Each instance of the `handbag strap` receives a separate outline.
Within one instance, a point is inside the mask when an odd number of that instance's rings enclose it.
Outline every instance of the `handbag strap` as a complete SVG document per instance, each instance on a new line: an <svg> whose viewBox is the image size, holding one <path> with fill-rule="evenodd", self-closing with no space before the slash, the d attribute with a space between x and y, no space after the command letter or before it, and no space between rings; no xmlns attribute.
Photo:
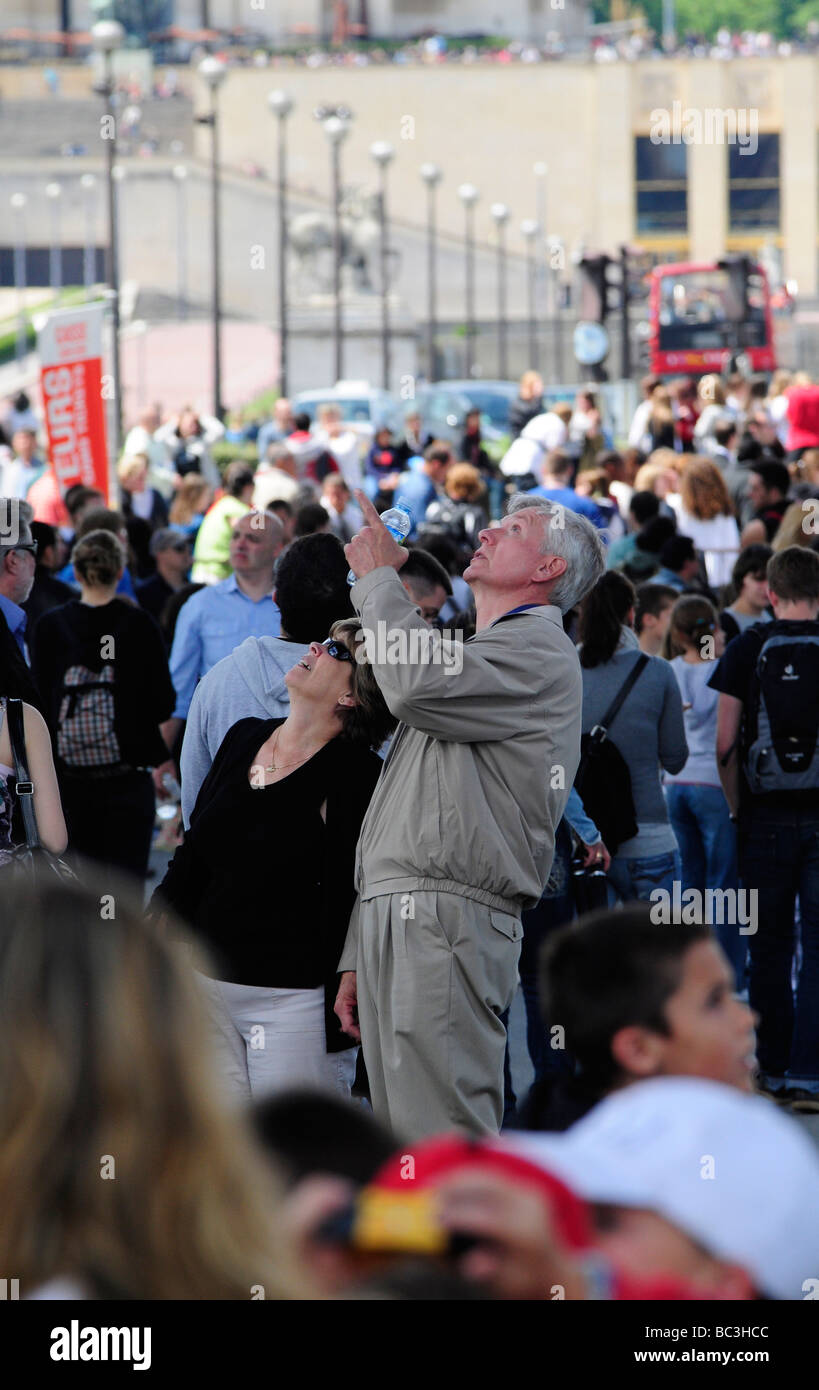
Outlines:
<svg viewBox="0 0 819 1390"><path fill-rule="evenodd" d="M9 698L6 703L6 708L10 740L16 775L16 794L19 799L28 849L40 848L40 843L33 806L34 785L30 778L26 757L23 709L22 700Z"/></svg>
<svg viewBox="0 0 819 1390"><path fill-rule="evenodd" d="M620 710L624 702L649 660L648 654L641 653L625 681L596 727L602 728L606 732Z"/></svg>

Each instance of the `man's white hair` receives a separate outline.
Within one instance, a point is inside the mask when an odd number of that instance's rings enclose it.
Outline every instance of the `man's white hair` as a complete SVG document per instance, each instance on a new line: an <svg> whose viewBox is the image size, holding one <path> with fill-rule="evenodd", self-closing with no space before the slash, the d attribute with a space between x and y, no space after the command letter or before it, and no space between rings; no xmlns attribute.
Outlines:
<svg viewBox="0 0 819 1390"><path fill-rule="evenodd" d="M589 520L568 508L542 497L537 497L524 493L515 493L508 503L507 514L528 510L536 511L544 520L544 536L540 553L558 555L566 560L567 569L552 587L548 601L565 613L579 603L601 578L606 568L605 547L598 531Z"/></svg>

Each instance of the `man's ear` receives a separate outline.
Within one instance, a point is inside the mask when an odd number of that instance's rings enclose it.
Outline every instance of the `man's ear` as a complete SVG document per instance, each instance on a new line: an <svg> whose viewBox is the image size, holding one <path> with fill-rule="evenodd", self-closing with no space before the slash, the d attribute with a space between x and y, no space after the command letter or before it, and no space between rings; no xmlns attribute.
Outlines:
<svg viewBox="0 0 819 1390"><path fill-rule="evenodd" d="M535 582L546 582L553 583L565 573L568 567L567 561L564 557L556 555L545 555L534 576Z"/></svg>
<svg viewBox="0 0 819 1390"><path fill-rule="evenodd" d="M642 1079L659 1074L664 1039L659 1034L640 1025L631 1025L619 1029L612 1038L610 1045L611 1052L621 1072L634 1079Z"/></svg>

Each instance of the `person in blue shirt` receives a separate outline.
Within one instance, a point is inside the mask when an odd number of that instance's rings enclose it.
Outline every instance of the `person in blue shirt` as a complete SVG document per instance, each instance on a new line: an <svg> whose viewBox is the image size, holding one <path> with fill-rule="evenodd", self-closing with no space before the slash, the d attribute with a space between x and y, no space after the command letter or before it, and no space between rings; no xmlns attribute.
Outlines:
<svg viewBox="0 0 819 1390"><path fill-rule="evenodd" d="M542 467L542 485L531 490L531 496L543 496L556 503L585 517L601 531L606 527L606 520L600 510L592 500L581 496L571 487L570 482L574 467L574 461L564 449L553 449L547 454Z"/></svg>
<svg viewBox="0 0 819 1390"><path fill-rule="evenodd" d="M0 613L25 663L30 664L26 640L27 614L22 606L28 598L34 583L37 547L33 539L27 519L22 514L18 523L15 519L15 508L24 506L15 499L3 498L0 502L0 525L5 520L5 529L0 529ZM28 507L28 517L32 513Z"/></svg>
<svg viewBox="0 0 819 1390"><path fill-rule="evenodd" d="M423 524L427 510L431 503L441 496L448 471L455 461L451 447L446 441L434 440L424 452L423 461L416 467L402 473L394 493L392 505L405 507L413 520L408 539L413 542L417 537L418 530Z"/></svg>
<svg viewBox="0 0 819 1390"><path fill-rule="evenodd" d="M251 511L236 519L230 544L230 561L234 573L227 579L202 589L188 600L179 613L170 658L170 671L177 698L172 718L163 725L162 732L169 747L173 747L186 718L197 683L214 665L228 655L248 637L277 637L280 633L280 613L273 596L275 563L284 545L284 529L279 519L270 512Z"/></svg>

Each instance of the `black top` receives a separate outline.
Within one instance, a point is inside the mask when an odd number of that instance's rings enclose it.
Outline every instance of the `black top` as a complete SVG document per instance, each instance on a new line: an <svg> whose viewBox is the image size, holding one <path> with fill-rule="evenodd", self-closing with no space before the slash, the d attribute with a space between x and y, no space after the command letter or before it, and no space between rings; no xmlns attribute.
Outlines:
<svg viewBox="0 0 819 1390"><path fill-rule="evenodd" d="M170 906L199 936L211 956L216 979L263 988L311 989L326 985L328 1051L338 1051L352 1043L341 1031L331 1009L337 990L337 970L355 898L354 877L355 852L361 825L383 764L377 755L336 737L308 761L271 786L252 787L248 776L261 747L283 720L245 718L230 728L200 789L183 845L177 850L151 907ZM326 800L326 822L320 812Z"/></svg>
<svg viewBox="0 0 819 1390"><path fill-rule="evenodd" d="M27 615L26 639L30 644L35 626L44 613L76 599L77 590L59 579L43 566L37 566L33 585L29 597L22 606Z"/></svg>
<svg viewBox="0 0 819 1390"><path fill-rule="evenodd" d="M158 572L149 578L136 584L136 595L139 606L148 611L158 624L167 601L175 591Z"/></svg>
<svg viewBox="0 0 819 1390"><path fill-rule="evenodd" d="M708 683L711 688L730 695L743 702L744 709L740 729L738 750L739 774L739 804L740 814L751 806L776 810L819 810L819 787L758 794L753 793L748 785L744 774L742 750L745 746L745 724L752 683L760 651L764 642L773 636L782 634L805 635L819 635L819 622L796 620L776 620L753 624L729 642Z"/></svg>
<svg viewBox="0 0 819 1390"><path fill-rule="evenodd" d="M9 628L4 614L0 610L0 696L18 698L30 704L42 713L44 709L44 703L32 675L15 638Z"/></svg>
<svg viewBox="0 0 819 1390"><path fill-rule="evenodd" d="M159 629L151 616L126 599L115 598L105 605L91 606L75 600L44 614L37 623L32 649L32 668L45 705L44 713L54 738L58 725L63 677L68 667L77 663L99 672L107 665L114 665L115 729L123 761L134 767L158 766L170 756L157 727L171 716L177 700L168 667L168 659Z"/></svg>

